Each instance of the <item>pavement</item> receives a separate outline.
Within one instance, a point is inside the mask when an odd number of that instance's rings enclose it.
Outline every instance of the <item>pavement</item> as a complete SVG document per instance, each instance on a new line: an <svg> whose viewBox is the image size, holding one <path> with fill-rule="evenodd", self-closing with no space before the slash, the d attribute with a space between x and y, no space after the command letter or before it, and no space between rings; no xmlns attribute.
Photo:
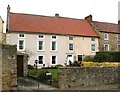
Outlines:
<svg viewBox="0 0 120 92"><path fill-rule="evenodd" d="M18 90L24 90L28 91L37 90L57 90L58 88L45 84L39 82L39 83L36 81L27 77L20 77L22 78L18 78L18 84L17 88L13 88L10 90L15 90L13 91Z"/></svg>
<svg viewBox="0 0 120 92"><path fill-rule="evenodd" d="M16 91L14 92L18 91L22 92L20 91L26 91L24 92L29 91L34 92L36 90L47 90L45 91L50 90L54 90L52 92L56 90L56 91L61 89L45 84L39 82L39 83L36 81L27 77L20 77L22 78L18 78L18 87L16 88L12 88L12 90L11 88L12 92ZM110 85L105 85L93 87L88 87L84 88L86 87L81 87L77 89L76 88L62 89L60 90L67 90L65 91L70 90L68 91L73 90L115 90L113 92L116 90L118 90L118 84L110 84L112 85L108 84Z"/></svg>

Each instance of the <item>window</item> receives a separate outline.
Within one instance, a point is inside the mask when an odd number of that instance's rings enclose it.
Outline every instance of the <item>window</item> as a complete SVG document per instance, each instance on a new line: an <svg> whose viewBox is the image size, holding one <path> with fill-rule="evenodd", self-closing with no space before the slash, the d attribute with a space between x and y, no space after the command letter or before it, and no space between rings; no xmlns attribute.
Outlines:
<svg viewBox="0 0 120 92"><path fill-rule="evenodd" d="M56 56L52 56L52 64L56 64Z"/></svg>
<svg viewBox="0 0 120 92"><path fill-rule="evenodd" d="M39 64L43 64L43 56L38 56L38 60Z"/></svg>
<svg viewBox="0 0 120 92"><path fill-rule="evenodd" d="M120 44L118 44L118 51L120 51Z"/></svg>
<svg viewBox="0 0 120 92"><path fill-rule="evenodd" d="M109 51L109 44L105 44L104 47L104 51Z"/></svg>
<svg viewBox="0 0 120 92"><path fill-rule="evenodd" d="M23 34L19 34L19 38L24 38L26 36Z"/></svg>
<svg viewBox="0 0 120 92"><path fill-rule="evenodd" d="M91 44L91 51L94 52L95 50L95 44Z"/></svg>
<svg viewBox="0 0 120 92"><path fill-rule="evenodd" d="M108 40L108 34L106 33L104 33L104 40Z"/></svg>
<svg viewBox="0 0 120 92"><path fill-rule="evenodd" d="M95 41L95 38L91 38L91 41Z"/></svg>
<svg viewBox="0 0 120 92"><path fill-rule="evenodd" d="M40 51L44 50L43 47L43 41L38 41L38 51Z"/></svg>
<svg viewBox="0 0 120 92"><path fill-rule="evenodd" d="M24 44L24 40L19 40L18 43L18 49L19 51L23 51L25 47Z"/></svg>
<svg viewBox="0 0 120 92"><path fill-rule="evenodd" d="M78 61L82 61L82 55L78 55Z"/></svg>
<svg viewBox="0 0 120 92"><path fill-rule="evenodd" d="M56 39L58 38L54 35L53 34L52 39Z"/></svg>
<svg viewBox="0 0 120 92"><path fill-rule="evenodd" d="M57 50L56 45L56 41L52 41L52 47L51 45L52 49L53 50Z"/></svg>
<svg viewBox="0 0 120 92"><path fill-rule="evenodd" d="M73 36L71 36L70 35L69 40L73 40Z"/></svg>
<svg viewBox="0 0 120 92"><path fill-rule="evenodd" d="M118 39L120 42L120 34L118 34Z"/></svg>
<svg viewBox="0 0 120 92"><path fill-rule="evenodd" d="M73 43L69 43L69 50L73 50Z"/></svg>
<svg viewBox="0 0 120 92"><path fill-rule="evenodd" d="M43 39L45 37L42 35L38 35L36 36L40 39Z"/></svg>

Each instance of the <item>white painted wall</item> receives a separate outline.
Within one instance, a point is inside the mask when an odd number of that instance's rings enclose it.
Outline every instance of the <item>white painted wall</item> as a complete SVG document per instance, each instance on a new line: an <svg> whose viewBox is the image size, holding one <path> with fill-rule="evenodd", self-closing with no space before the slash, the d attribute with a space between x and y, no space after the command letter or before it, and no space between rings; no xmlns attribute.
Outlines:
<svg viewBox="0 0 120 92"><path fill-rule="evenodd" d="M56 41L57 41L57 51L51 51L50 46L51 48L51 40L52 42L51 36L53 35L46 34L44 39L43 40L45 45L44 45L45 50L43 51L37 51L37 39L38 41L37 35L39 34L33 34L27 33L29 34L25 34L25 38L21 38L24 39L25 39L25 51L22 52L29 54L30 58L28 62L28 64L34 65L34 61L36 60L38 55L43 55L44 57L44 62L45 66L51 66L51 56L53 55L57 56L57 64L61 64L64 65L67 61L67 55L72 55L74 60L74 56L76 56L76 59L78 55L95 55L95 52L92 52L91 49L91 43L94 43L91 41L91 37L86 37L74 36L74 40L72 41L69 40L69 36L65 36L57 35L57 37L58 37ZM18 40L19 38L17 33L7 33L6 39L7 44L11 44L12 45L16 44L17 46ZM73 51L69 51L69 44L71 41L74 45L74 49ZM95 38L95 42L94 42L96 45L96 51L98 51L98 38ZM41 66L40 64L39 66Z"/></svg>

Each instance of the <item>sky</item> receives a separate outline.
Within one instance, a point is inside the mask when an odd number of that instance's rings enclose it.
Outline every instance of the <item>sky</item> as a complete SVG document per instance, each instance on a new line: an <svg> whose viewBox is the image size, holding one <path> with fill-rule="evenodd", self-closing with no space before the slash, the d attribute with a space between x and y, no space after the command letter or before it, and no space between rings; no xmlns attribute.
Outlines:
<svg viewBox="0 0 120 92"><path fill-rule="evenodd" d="M0 0L0 15L5 22L6 24L7 8L7 6L10 5L11 9L10 11L16 13L22 13L33 14L49 16L54 16L56 12L57 13L62 17L68 17L72 18L83 19L87 16L91 14L93 17L93 21L108 22L113 23L117 23L118 21L118 4L119 0ZM5 25L6 25L5 23L4 28L5 30Z"/></svg>

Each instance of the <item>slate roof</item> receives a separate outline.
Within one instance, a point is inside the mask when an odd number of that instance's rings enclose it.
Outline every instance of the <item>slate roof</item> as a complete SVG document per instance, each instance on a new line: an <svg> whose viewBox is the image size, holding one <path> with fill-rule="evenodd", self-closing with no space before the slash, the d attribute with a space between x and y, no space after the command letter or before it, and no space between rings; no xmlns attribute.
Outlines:
<svg viewBox="0 0 120 92"><path fill-rule="evenodd" d="M93 21L93 24L97 27L99 31L104 32L115 33L119 33L118 30L118 24L111 23L103 22Z"/></svg>

